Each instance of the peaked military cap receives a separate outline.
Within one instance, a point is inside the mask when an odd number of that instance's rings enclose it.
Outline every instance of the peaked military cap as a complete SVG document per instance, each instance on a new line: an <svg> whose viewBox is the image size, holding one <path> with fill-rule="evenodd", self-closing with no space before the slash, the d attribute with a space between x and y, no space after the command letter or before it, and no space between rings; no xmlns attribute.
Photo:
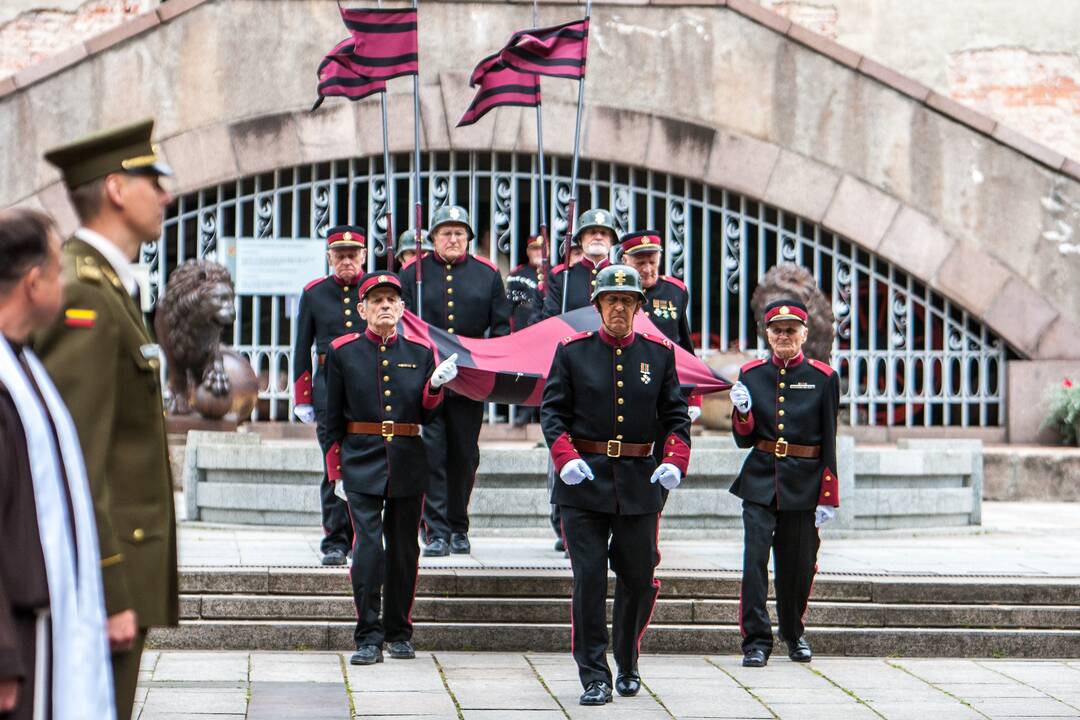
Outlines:
<svg viewBox="0 0 1080 720"><path fill-rule="evenodd" d="M645 295L643 290L639 273L633 268L627 265L616 264L608 266L599 271L596 277L596 284L589 301L595 302L602 293L609 292L624 292L637 294L644 301Z"/></svg>
<svg viewBox="0 0 1080 720"><path fill-rule="evenodd" d="M349 247L366 247L366 240L364 228L358 226L346 225L334 226L328 231L327 244L328 249L341 249Z"/></svg>
<svg viewBox="0 0 1080 720"><path fill-rule="evenodd" d="M151 141L154 120L149 119L83 137L73 142L47 151L44 156L47 161L57 167L63 175L65 184L70 188L75 188L113 173L160 175L172 176L172 169L158 157L157 148Z"/></svg>
<svg viewBox="0 0 1080 720"><path fill-rule="evenodd" d="M621 238L621 247L624 255L632 255L640 253L653 252L658 252L662 250L663 242L658 231L654 230L645 230L637 232L624 234Z"/></svg>
<svg viewBox="0 0 1080 720"><path fill-rule="evenodd" d="M612 235L612 245L617 242L620 232L615 216L609 211L602 209L592 209L582 213L578 220L578 224L572 239L573 244L580 245L580 236L585 230L596 227L604 228L610 231Z"/></svg>
<svg viewBox="0 0 1080 720"><path fill-rule="evenodd" d="M442 225L453 224L460 224L465 226L468 231L468 235L470 240L474 237L474 233L468 213L463 207L455 205L451 205L441 207L436 211L432 219L432 224L429 232L433 236Z"/></svg>
<svg viewBox="0 0 1080 720"><path fill-rule="evenodd" d="M387 272L381 273L373 273L368 276L361 285L359 289L360 298L363 299L373 290L380 287L391 287L395 288L400 296L402 286L400 280L395 274Z"/></svg>
<svg viewBox="0 0 1080 720"><path fill-rule="evenodd" d="M808 312L806 307L802 302L792 299L782 299L771 302L767 305L764 311L764 321L767 326L771 322L783 320L794 320L806 324L808 320Z"/></svg>

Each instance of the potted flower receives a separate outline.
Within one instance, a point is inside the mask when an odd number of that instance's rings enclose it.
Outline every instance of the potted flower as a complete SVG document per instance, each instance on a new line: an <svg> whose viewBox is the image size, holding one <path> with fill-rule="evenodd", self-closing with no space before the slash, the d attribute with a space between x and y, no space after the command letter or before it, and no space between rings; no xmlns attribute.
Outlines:
<svg viewBox="0 0 1080 720"><path fill-rule="evenodd" d="M1051 389L1046 398L1047 414L1042 427L1052 427L1059 431L1064 443L1077 445L1080 438L1080 384L1075 384L1067 377L1060 385Z"/></svg>

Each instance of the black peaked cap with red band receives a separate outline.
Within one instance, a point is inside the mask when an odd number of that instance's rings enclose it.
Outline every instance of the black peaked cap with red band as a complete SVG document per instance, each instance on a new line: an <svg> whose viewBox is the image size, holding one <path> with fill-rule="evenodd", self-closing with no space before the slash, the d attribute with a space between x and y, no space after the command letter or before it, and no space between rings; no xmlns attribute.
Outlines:
<svg viewBox="0 0 1080 720"><path fill-rule="evenodd" d="M334 249L350 247L366 247L366 242L365 229L359 226L343 225L333 227L328 231L327 244L328 249Z"/></svg>
<svg viewBox="0 0 1080 720"><path fill-rule="evenodd" d="M624 234L621 239L621 247L624 255L632 255L647 252L658 252L662 250L663 246L663 242L659 232L655 230L644 230L637 232Z"/></svg>
<svg viewBox="0 0 1080 720"><path fill-rule="evenodd" d="M764 313L764 322L767 325L774 321L785 320L793 320L801 322L805 325L808 321L808 312L806 307L802 302L792 299L782 299L769 303L766 307Z"/></svg>
<svg viewBox="0 0 1080 720"><path fill-rule="evenodd" d="M359 295L362 300L373 290L380 287L394 287L400 295L402 286L398 277L391 273L374 273L368 276L361 285L359 289Z"/></svg>

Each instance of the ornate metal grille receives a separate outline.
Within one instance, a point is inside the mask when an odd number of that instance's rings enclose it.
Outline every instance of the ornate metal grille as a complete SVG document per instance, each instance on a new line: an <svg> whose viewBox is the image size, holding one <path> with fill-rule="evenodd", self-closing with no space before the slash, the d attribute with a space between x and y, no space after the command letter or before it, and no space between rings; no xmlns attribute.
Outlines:
<svg viewBox="0 0 1080 720"><path fill-rule="evenodd" d="M793 262L808 268L833 304L839 327L832 360L843 378L843 408L851 425L956 426L1003 425L1006 347L995 334L962 309L898 269L819 226L748 197L680 177L603 162L583 161L579 187L580 208L599 206L611 209L627 229L656 228L666 237L665 271L683 280L692 292L691 323L702 355L728 351L765 352L748 306L759 278L777 262ZM155 300L170 271L187 258L216 256L221 239L244 237L295 239L325 237L327 227L347 221L367 226L370 236L369 269L386 266L387 238L381 214L390 200L397 232L409 226L415 188L410 172L410 155L392 157L392 190L387 194L379 156L300 166L229 182L179 197L168 213L161 242L146 249L143 260L151 266ZM421 188L428 216L444 203L466 206L478 232L473 248L507 270L518 263L529 234L538 227L536 157L520 154L474 152L426 154ZM286 419L289 413L293 296L240 296L232 341L237 350L247 356L262 379L260 419ZM553 238L565 233L570 171L569 158L551 158L547 187ZM297 292L309 278L297 278Z"/></svg>

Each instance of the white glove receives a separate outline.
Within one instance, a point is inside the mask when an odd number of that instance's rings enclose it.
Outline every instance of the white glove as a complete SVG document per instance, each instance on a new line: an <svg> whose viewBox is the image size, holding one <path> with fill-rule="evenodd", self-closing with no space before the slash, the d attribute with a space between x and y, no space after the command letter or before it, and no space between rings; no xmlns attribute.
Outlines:
<svg viewBox="0 0 1080 720"><path fill-rule="evenodd" d="M443 361L437 366L430 379L430 386L433 388L438 388L451 381L457 376L458 372L456 361L458 354L454 353Z"/></svg>
<svg viewBox="0 0 1080 720"><path fill-rule="evenodd" d="M306 424L310 424L314 422L316 418L316 414L312 405L308 404L302 404L294 406L294 413L299 420Z"/></svg>
<svg viewBox="0 0 1080 720"><path fill-rule="evenodd" d="M681 471L674 465L670 463L662 463L656 469L651 477L650 482L655 483L659 482L664 488L670 491L676 488L681 482Z"/></svg>
<svg viewBox="0 0 1080 720"><path fill-rule="evenodd" d="M579 484L586 479L593 480L594 476L593 472L586 462L579 458L567 462L560 471L560 477L564 483L571 486Z"/></svg>
<svg viewBox="0 0 1080 720"><path fill-rule="evenodd" d="M701 407L692 405L688 407L688 415L691 423L695 422L701 415Z"/></svg>
<svg viewBox="0 0 1080 720"><path fill-rule="evenodd" d="M343 480L339 480L333 483L334 489L334 495L346 502L348 501L346 493L344 488L344 484Z"/></svg>
<svg viewBox="0 0 1080 720"><path fill-rule="evenodd" d="M815 527L821 527L834 520L836 516L836 508L832 506L822 505L817 505L815 513Z"/></svg>
<svg viewBox="0 0 1080 720"><path fill-rule="evenodd" d="M730 390L730 398L733 404L740 414L745 415L751 410L751 397L748 389L741 381L737 381Z"/></svg>

